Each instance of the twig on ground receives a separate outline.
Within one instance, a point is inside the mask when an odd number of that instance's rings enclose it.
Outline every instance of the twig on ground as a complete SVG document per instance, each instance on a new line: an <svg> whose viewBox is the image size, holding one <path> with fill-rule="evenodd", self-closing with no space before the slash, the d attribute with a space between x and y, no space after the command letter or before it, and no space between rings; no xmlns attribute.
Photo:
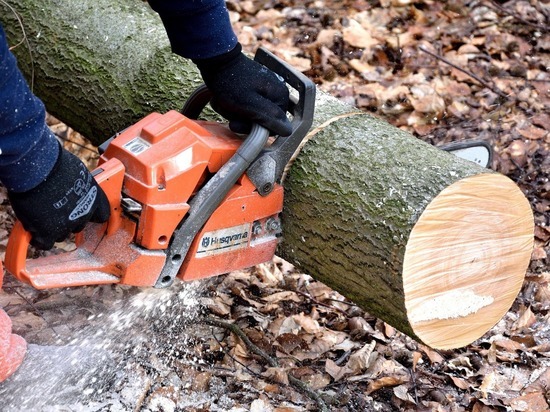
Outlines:
<svg viewBox="0 0 550 412"><path fill-rule="evenodd" d="M32 309L35 314L45 321L49 328L54 332L56 336L60 336L53 326L52 327L42 314L40 310L38 309L34 303L29 300L29 299L16 289L14 287L13 291L24 300L27 302L27 303ZM8 289L12 289L10 288L5 288Z"/></svg>
<svg viewBox="0 0 550 412"><path fill-rule="evenodd" d="M258 377L261 376L251 369L246 365L237 359L233 356L227 351L225 349L222 345L222 342L216 337L214 333L212 333L212 334L214 338L226 355L230 358L236 363L237 363L246 369L250 374L254 376Z"/></svg>
<svg viewBox="0 0 550 412"><path fill-rule="evenodd" d="M299 291L300 290L295 290L296 293L307 298L313 302L314 303L321 306L326 307L339 312L347 316L348 314L343 310L334 306L319 301L307 293ZM338 300L335 300L341 303L347 304L347 302L343 302Z"/></svg>
<svg viewBox="0 0 550 412"><path fill-rule="evenodd" d="M417 405L419 404L418 390L418 386L416 380L416 375L414 370L413 369L409 369L410 377L411 375L412 384L412 388L414 392L414 398Z"/></svg>
<svg viewBox="0 0 550 412"><path fill-rule="evenodd" d="M546 32L550 31L548 27L530 21L525 19L522 17L507 9L493 0L489 1L489 3L497 9L503 13L523 23L536 29L546 33Z"/></svg>
<svg viewBox="0 0 550 412"><path fill-rule="evenodd" d="M437 59L469 76L498 95L508 100L517 100L512 96L508 95L501 90L497 87L489 83L470 71L458 66L447 59L420 46L419 45L419 50Z"/></svg>
<svg viewBox="0 0 550 412"><path fill-rule="evenodd" d="M253 343L250 340L246 335L237 325L233 324L210 317L205 318L205 323L211 326L219 327L228 330L238 336L245 344L249 348L251 352L259 356L268 362L271 367L279 367L278 361L269 355Z"/></svg>
<svg viewBox="0 0 550 412"><path fill-rule="evenodd" d="M136 404L134 406L133 412L137 412L142 410L143 404L145 401L150 390L152 385L152 381L151 380L147 380L147 381L139 396L138 396L136 400Z"/></svg>
<svg viewBox="0 0 550 412"><path fill-rule="evenodd" d="M242 330L236 325L210 317L205 317L204 322L208 325L225 329L230 331L239 337L251 352L259 356L267 362L272 367L278 367L279 365L277 360L269 355L253 343L250 340ZM290 384L304 393L310 398L315 401L318 407L321 412L330 412L325 402L319 394L311 389L307 384L287 373Z"/></svg>

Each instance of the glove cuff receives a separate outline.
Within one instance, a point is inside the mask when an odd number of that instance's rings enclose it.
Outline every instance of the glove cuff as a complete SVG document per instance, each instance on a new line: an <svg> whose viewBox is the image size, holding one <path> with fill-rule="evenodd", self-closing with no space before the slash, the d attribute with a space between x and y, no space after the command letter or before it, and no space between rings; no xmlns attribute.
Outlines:
<svg viewBox="0 0 550 412"><path fill-rule="evenodd" d="M40 169L41 173L47 173L46 176L42 175L39 181L36 177L34 180L26 182L26 185L18 184L20 185L8 184L12 181L2 181L10 193L27 193L41 186L60 166L62 155L62 148L60 143L54 138L49 146L44 149L44 153L45 161L41 163L39 167L29 161L30 159L24 158L12 167L19 172L26 166L31 169Z"/></svg>
<svg viewBox="0 0 550 412"><path fill-rule="evenodd" d="M194 59L192 60L197 66L200 71L203 78L209 76L210 74L219 72L232 64L239 58L242 53L242 45L238 42L235 47L230 51L226 53L213 57L205 59Z"/></svg>

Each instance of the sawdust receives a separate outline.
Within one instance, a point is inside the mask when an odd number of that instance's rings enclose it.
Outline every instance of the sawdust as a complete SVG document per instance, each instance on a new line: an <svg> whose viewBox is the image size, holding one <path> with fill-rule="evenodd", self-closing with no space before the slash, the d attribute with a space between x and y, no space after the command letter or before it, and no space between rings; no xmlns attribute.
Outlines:
<svg viewBox="0 0 550 412"><path fill-rule="evenodd" d="M409 314L409 320L414 324L434 320L455 319L453 318L465 317L473 313L484 307L491 305L495 299L491 296L482 296L477 294L472 290L453 290L430 299L425 300L412 311Z"/></svg>
<svg viewBox="0 0 550 412"><path fill-rule="evenodd" d="M76 306L76 311L85 310L89 314L75 325L70 312L65 313L65 322L71 327L65 328L54 327L57 333L49 340L42 337L26 338L31 342L35 341L41 345L31 345L31 349L22 369L12 378L0 387L0 396L3 400L3 411L18 411L22 408L40 410L70 407L83 410L104 410L107 401L110 411L120 411L133 410L144 402L147 392L155 382L166 379L177 362L179 368L193 368L201 362L188 343L201 333L192 324L199 316L200 306L201 284L176 282L170 289L141 289L119 286L100 287L98 298L107 299L105 307ZM164 405L163 410L170 410L165 404L170 399L162 397L151 400L156 406ZM13 316L16 327L18 316ZM43 313L48 320L50 313Z"/></svg>

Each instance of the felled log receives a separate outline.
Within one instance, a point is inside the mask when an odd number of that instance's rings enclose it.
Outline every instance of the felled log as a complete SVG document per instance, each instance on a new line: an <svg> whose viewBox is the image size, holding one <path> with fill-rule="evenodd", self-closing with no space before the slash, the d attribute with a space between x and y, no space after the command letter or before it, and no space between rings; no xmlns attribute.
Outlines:
<svg viewBox="0 0 550 412"><path fill-rule="evenodd" d="M509 309L520 289L530 257L533 239L533 219L529 204L517 186L506 177L443 152L382 121L359 111L319 91L314 124L305 146L296 158L285 179L284 239L280 247L280 255L350 299L356 304L414 338L432 347L445 349L467 345L487 332ZM24 39L23 28L28 42L20 44L14 50L35 91L46 103L48 110L97 144L150 112L177 109L201 80L193 64L171 54L161 22L146 4L128 0L31 1L14 0L10 3L21 17L22 27L6 3L0 3L0 14L12 44Z"/></svg>

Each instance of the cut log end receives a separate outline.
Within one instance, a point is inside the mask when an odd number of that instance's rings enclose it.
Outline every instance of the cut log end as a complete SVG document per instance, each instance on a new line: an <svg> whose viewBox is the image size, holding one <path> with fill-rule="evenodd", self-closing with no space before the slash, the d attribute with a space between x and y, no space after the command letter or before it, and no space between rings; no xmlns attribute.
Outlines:
<svg viewBox="0 0 550 412"><path fill-rule="evenodd" d="M488 173L468 177L447 187L429 204L413 228L405 252L403 271L403 282L408 320L414 332L426 344L437 349L450 349L468 345L480 337L496 324L509 309L521 288L533 247L533 216L528 202L516 185L503 175Z"/></svg>

